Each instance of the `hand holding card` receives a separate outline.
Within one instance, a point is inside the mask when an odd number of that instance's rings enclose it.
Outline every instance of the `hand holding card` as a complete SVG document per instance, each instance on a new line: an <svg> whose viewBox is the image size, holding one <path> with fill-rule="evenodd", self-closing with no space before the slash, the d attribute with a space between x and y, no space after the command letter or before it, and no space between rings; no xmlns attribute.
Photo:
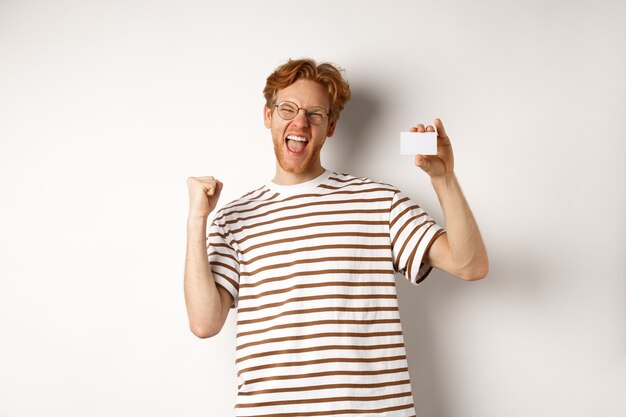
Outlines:
<svg viewBox="0 0 626 417"><path fill-rule="evenodd" d="M429 175L431 180L447 178L454 176L454 158L450 139L447 134L442 122L439 118L435 118L434 123L434 127L431 125L425 126L421 123L410 128L409 132L415 134L431 134L436 142L436 153L426 153L424 149L412 149L421 153L414 154L415 165L421 169Z"/></svg>

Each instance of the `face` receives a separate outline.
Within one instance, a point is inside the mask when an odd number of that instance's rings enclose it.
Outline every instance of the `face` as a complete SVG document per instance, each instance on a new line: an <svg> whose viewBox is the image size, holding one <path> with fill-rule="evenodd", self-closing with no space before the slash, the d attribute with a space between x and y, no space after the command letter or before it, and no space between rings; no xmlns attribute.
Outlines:
<svg viewBox="0 0 626 417"><path fill-rule="evenodd" d="M303 110L299 111L296 117L290 120L284 120L279 116L275 107L270 109L264 106L264 118L265 126L271 130L275 155L277 160L277 176L294 175L303 179L311 179L320 174L322 170L320 158L320 153L326 139L334 134L335 122L330 123L328 116L321 125L313 125L309 123ZM309 108L315 106L321 106L329 110L329 96L326 88L320 84L310 80L300 79L286 88L278 90L276 94L276 105L282 101L291 101L301 108ZM303 149L298 152L294 152L287 146L287 137L292 135L306 139Z"/></svg>

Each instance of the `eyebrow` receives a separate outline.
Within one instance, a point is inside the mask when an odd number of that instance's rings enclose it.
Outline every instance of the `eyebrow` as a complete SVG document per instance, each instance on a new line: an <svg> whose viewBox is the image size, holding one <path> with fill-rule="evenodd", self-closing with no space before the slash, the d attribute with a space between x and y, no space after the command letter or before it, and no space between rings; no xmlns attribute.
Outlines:
<svg viewBox="0 0 626 417"><path fill-rule="evenodd" d="M303 107L298 104L295 98L286 98L278 99L277 97L276 101L276 105L277 104L284 101L289 101L294 103L300 107ZM306 108L317 107L321 107L328 111L329 105L328 107L323 105L317 104L309 106Z"/></svg>

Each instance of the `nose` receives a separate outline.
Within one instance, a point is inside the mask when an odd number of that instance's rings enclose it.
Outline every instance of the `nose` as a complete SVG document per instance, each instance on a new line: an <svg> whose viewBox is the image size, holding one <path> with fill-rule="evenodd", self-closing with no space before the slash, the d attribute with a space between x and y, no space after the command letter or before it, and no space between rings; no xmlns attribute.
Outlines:
<svg viewBox="0 0 626 417"><path fill-rule="evenodd" d="M307 127L309 124L305 109L298 109L298 112L292 121L292 123L294 123L299 126L302 126Z"/></svg>

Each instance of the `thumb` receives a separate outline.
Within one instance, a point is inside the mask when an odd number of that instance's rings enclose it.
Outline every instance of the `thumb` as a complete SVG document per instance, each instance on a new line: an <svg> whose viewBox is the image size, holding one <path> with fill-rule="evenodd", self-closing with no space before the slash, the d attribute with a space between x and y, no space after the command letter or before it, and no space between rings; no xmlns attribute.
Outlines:
<svg viewBox="0 0 626 417"><path fill-rule="evenodd" d="M415 165L427 172L430 170L430 161L423 155L419 154L415 156Z"/></svg>

